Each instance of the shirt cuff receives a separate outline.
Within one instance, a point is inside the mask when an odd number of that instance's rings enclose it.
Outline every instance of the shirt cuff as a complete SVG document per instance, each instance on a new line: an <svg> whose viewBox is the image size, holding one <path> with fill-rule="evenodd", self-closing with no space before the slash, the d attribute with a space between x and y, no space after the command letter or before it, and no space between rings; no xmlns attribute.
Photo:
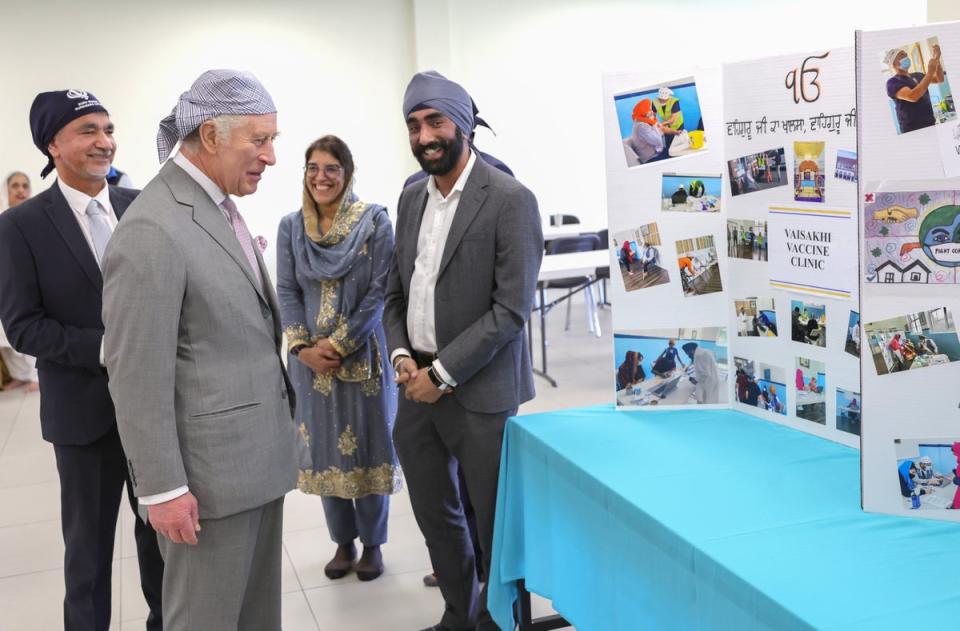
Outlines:
<svg viewBox="0 0 960 631"><path fill-rule="evenodd" d="M433 367L439 377L446 383L452 387L456 387L458 385L457 383L441 364L439 359L435 359L432 364Z"/></svg>
<svg viewBox="0 0 960 631"><path fill-rule="evenodd" d="M104 343L103 339L101 339L101 343L99 355L99 361L101 366L105 368L105 356Z"/></svg>
<svg viewBox="0 0 960 631"><path fill-rule="evenodd" d="M391 353L390 358L391 365L395 365L395 361L397 357L404 355L412 358L412 354L407 348L400 348L396 349Z"/></svg>
<svg viewBox="0 0 960 631"><path fill-rule="evenodd" d="M145 496L139 498L139 504L147 506L159 504L175 499L187 493L189 490L187 486L182 486L173 490L163 493Z"/></svg>

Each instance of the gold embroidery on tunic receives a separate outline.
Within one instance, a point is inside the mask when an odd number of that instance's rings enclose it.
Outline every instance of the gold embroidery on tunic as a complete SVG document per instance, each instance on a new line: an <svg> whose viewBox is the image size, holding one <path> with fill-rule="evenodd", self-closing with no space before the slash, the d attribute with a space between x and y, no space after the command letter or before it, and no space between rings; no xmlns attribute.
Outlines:
<svg viewBox="0 0 960 631"><path fill-rule="evenodd" d="M333 376L332 372L326 372L324 373L315 373L313 381L313 389L326 396L330 396L332 392Z"/></svg>
<svg viewBox="0 0 960 631"><path fill-rule="evenodd" d="M309 432L304 422L299 425L299 430L302 437L305 443L309 446L310 444L310 439Z"/></svg>
<svg viewBox="0 0 960 631"><path fill-rule="evenodd" d="M371 494L388 495L398 492L402 486L401 469L397 466L387 463L380 466L371 468L355 468L349 472L333 466L323 471L302 470L299 475L298 488L305 493L326 496L332 496L351 499Z"/></svg>
<svg viewBox="0 0 960 631"><path fill-rule="evenodd" d="M296 323L288 326L284 331L288 341L288 351L296 346L305 344L310 345L311 341L309 332L305 325L301 323Z"/></svg>
<svg viewBox="0 0 960 631"><path fill-rule="evenodd" d="M357 438L353 431L351 426L348 424L346 428L339 437L337 445L342 455L347 456L351 456L356 452L358 445Z"/></svg>

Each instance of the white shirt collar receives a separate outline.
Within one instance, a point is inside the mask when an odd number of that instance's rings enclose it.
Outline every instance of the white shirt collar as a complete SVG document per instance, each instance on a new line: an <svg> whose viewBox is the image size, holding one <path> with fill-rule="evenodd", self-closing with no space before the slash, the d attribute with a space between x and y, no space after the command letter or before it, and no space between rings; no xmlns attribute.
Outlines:
<svg viewBox="0 0 960 631"><path fill-rule="evenodd" d="M434 175L428 178L427 188L428 194L432 197L439 197L440 200L445 201L449 199L456 193L462 192L476 162L476 153L470 150L470 157L464 169L448 195L444 197L441 195L436 185Z"/></svg>
<svg viewBox="0 0 960 631"><path fill-rule="evenodd" d="M220 208L227 195L213 181L185 156L179 150L173 158L173 162L183 169L207 194L216 205Z"/></svg>
<svg viewBox="0 0 960 631"><path fill-rule="evenodd" d="M87 207L92 199L96 199L108 213L113 209L109 198L109 187L105 181L102 189L97 195L92 197L67 185L61 178L57 178L57 183L68 204L75 213L79 215L85 215Z"/></svg>

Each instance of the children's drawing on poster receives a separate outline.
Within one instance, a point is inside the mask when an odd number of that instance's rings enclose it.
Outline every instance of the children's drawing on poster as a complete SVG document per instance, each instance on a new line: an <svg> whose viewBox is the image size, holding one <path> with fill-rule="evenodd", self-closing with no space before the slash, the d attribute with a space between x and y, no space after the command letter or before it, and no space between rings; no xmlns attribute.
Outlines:
<svg viewBox="0 0 960 631"><path fill-rule="evenodd" d="M841 388L837 388L836 393L836 429L859 436L861 433L861 403L862 398L860 393L846 390Z"/></svg>
<svg viewBox="0 0 960 631"><path fill-rule="evenodd" d="M752 360L735 356L734 361L736 369L735 386L735 392L738 402L744 405L780 415L787 415L786 388L783 369L760 363L758 371L755 367L756 363Z"/></svg>
<svg viewBox="0 0 960 631"><path fill-rule="evenodd" d="M837 150L835 170L834 174L836 179L857 183L858 179L858 161L856 152L844 150Z"/></svg>
<svg viewBox="0 0 960 631"><path fill-rule="evenodd" d="M826 329L827 325L825 305L806 302L794 299L791 303L791 339L796 342L822 347L826 346Z"/></svg>
<svg viewBox="0 0 960 631"><path fill-rule="evenodd" d="M851 310L849 316L844 351L856 357L860 358L861 338L860 314L858 312Z"/></svg>
<svg viewBox="0 0 960 631"><path fill-rule="evenodd" d="M686 297L702 295L723 291L719 268L718 259L713 236L708 235L691 239L680 240L676 242L676 249L683 293Z"/></svg>
<svg viewBox="0 0 960 631"><path fill-rule="evenodd" d="M864 328L877 374L882 375L946 364L960 360L960 344L952 315L947 308L941 307L875 322L866 323Z"/></svg>
<svg viewBox="0 0 960 631"><path fill-rule="evenodd" d="M776 337L778 333L774 299L770 297L750 297L733 301L736 315L738 329L737 333L738 337Z"/></svg>
<svg viewBox="0 0 960 631"><path fill-rule="evenodd" d="M957 116L952 93L946 74L938 37L931 37L924 40L910 43L887 51L883 59L884 71L890 75L885 85L893 123L898 134L907 133L956 120Z"/></svg>
<svg viewBox="0 0 960 631"><path fill-rule="evenodd" d="M731 195L736 196L788 185L784 148L774 149L748 155L727 161L731 191Z"/></svg>
<svg viewBox="0 0 960 631"><path fill-rule="evenodd" d="M662 244L657 223L644 224L635 229L618 232L612 236L610 245L619 262L619 267L625 290L629 292L668 283L670 275L662 265L660 248Z"/></svg>
<svg viewBox="0 0 960 631"><path fill-rule="evenodd" d="M864 200L864 272L866 281L875 283L944 284L960 283L960 191L918 191L914 192L888 192L866 193Z"/></svg>
<svg viewBox="0 0 960 631"><path fill-rule="evenodd" d="M719 212L721 208L721 188L722 176L718 174L708 175L672 173L663 173L662 178L662 202L661 207L662 211L681 212Z"/></svg>
<svg viewBox="0 0 960 631"><path fill-rule="evenodd" d="M728 219L727 224L727 233L728 255L735 258L759 261L766 261L768 256L767 222L756 220Z"/></svg>
<svg viewBox="0 0 960 631"><path fill-rule="evenodd" d="M897 475L904 508L915 510L933 510L960 509L960 479L957 475L957 470L960 465L960 435L951 437L916 439L894 439Z"/></svg>
<svg viewBox="0 0 960 631"><path fill-rule="evenodd" d="M614 336L614 348L617 400L619 406L637 406L719 404L727 403L728 358L726 329L722 327L705 327L698 329L660 329L616 332Z"/></svg>
<svg viewBox="0 0 960 631"><path fill-rule="evenodd" d="M821 362L802 357L797 357L795 368L796 417L823 425L826 425L826 376L825 365Z"/></svg>
<svg viewBox="0 0 960 631"><path fill-rule="evenodd" d="M703 119L695 81L692 77L647 87L614 96L615 107L627 165L632 167L701 152L707 148Z"/></svg>
<svg viewBox="0 0 960 631"><path fill-rule="evenodd" d="M824 202L825 196L825 142L794 142L794 200L806 202Z"/></svg>

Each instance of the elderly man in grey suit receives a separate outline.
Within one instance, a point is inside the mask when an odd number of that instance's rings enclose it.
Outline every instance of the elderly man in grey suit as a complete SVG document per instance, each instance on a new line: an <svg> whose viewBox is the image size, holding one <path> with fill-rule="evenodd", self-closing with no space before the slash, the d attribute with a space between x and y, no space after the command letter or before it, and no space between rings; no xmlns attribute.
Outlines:
<svg viewBox="0 0 960 631"><path fill-rule="evenodd" d="M265 266L233 199L254 193L266 167L275 164L276 111L269 95L253 75L224 69L203 73L161 125L158 142L162 163L180 139L182 148L147 185L116 230L106 252L104 270L105 352L119 430L136 496L158 535L167 570L163 582L163 612L166 631L280 630L280 587L283 496L296 485L303 445L292 421L293 394L281 358L280 315Z"/></svg>
<svg viewBox="0 0 960 631"><path fill-rule="evenodd" d="M524 328L530 314L544 247L536 197L518 181L481 161L466 140L474 126L472 100L462 87L432 71L415 75L407 89L403 104L412 152L430 177L406 188L399 200L395 256L389 278L384 320L397 382L404 384L394 431L394 441L405 472L415 516L425 538L445 603L443 618L432 630L496 629L478 587L475 562L489 568L502 436L506 419L534 395L533 378ZM475 508L483 559L475 559L458 493L456 465L460 467Z"/></svg>

